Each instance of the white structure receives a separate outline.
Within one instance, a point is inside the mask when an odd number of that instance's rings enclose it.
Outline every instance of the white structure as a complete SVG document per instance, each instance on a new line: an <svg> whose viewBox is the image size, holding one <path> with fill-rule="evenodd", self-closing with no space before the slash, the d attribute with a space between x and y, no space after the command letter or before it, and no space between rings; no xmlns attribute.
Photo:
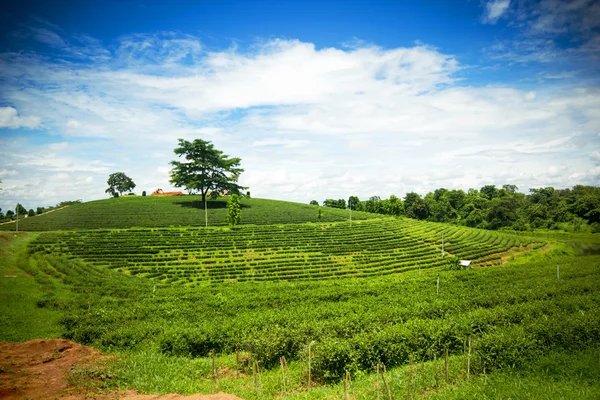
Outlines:
<svg viewBox="0 0 600 400"><path fill-rule="evenodd" d="M467 268L471 266L472 262L471 260L462 260L461 259L460 264L463 268Z"/></svg>

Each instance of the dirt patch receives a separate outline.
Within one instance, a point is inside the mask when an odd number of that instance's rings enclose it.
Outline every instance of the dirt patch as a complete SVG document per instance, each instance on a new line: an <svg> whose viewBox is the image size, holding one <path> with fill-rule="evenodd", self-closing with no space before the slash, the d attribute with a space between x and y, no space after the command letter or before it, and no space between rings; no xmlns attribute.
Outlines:
<svg viewBox="0 0 600 400"><path fill-rule="evenodd" d="M23 343L14 343L0 342L0 399L52 399L75 400L91 399L102 400L114 399L137 400L240 400L237 396L221 393L213 395L199 395L183 396L175 394L163 395L142 395L133 391L106 393L94 393L69 383L69 377L74 369L98 365L108 358L92 348L85 347L67 340L55 339L51 340L35 340Z"/></svg>

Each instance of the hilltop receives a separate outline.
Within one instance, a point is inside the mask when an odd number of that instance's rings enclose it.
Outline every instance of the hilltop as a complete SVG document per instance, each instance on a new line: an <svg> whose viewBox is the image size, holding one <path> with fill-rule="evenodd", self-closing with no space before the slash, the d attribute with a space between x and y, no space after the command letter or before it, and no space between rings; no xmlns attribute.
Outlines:
<svg viewBox="0 0 600 400"><path fill-rule="evenodd" d="M55 211L19 220L19 231L40 231L86 229L120 229L136 227L172 227L205 226L205 210L200 196L192 195L182 196L125 196L76 204ZM253 198L241 198L242 224L270 225L275 224L318 222L316 206L305 204L274 200ZM208 226L227 226L227 198L221 197L215 200L208 200ZM322 222L344 221L349 219L349 210L330 208L323 208ZM358 220L377 217L370 213L352 211L352 218ZM15 230L16 223L0 224L0 230Z"/></svg>

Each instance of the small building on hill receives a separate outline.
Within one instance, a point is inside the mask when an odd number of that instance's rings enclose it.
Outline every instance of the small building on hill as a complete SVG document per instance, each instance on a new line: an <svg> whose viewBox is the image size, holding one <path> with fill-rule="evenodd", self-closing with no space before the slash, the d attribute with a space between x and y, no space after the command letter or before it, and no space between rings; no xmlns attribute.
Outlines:
<svg viewBox="0 0 600 400"><path fill-rule="evenodd" d="M460 263L461 267L467 269L465 268L470 268L472 261L470 260L461 260Z"/></svg>

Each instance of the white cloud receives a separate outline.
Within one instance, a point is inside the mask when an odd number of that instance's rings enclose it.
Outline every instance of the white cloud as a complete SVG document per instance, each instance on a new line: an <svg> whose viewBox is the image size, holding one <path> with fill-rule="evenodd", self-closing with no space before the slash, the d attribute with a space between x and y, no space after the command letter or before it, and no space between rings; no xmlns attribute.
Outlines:
<svg viewBox="0 0 600 400"><path fill-rule="evenodd" d="M13 129L22 127L27 128L37 128L40 124L40 118L36 116L19 116L16 109L12 107L0 107L0 128L9 128Z"/></svg>
<svg viewBox="0 0 600 400"><path fill-rule="evenodd" d="M491 0L486 3L485 7L485 11L484 15L482 19L484 23L495 24L501 16L502 17L506 12L509 8L510 4L510 0Z"/></svg>
<svg viewBox="0 0 600 400"><path fill-rule="evenodd" d="M105 198L105 183L110 172L125 171L136 183L138 192L169 188L169 168L177 138L210 140L227 154L243 158L241 184L249 186L253 196L305 201L329 197L402 195L408 191L425 192L440 187L479 187L485 184L516 183L522 190L548 183L561 187L593 183L595 157L600 144L600 92L597 87L546 86L525 90L502 86L470 86L456 78L463 68L455 57L425 45L386 49L360 43L350 48L321 48L296 40L266 40L246 52L236 48L207 52L196 37L171 34L130 35L121 40L121 47L100 60L78 64L52 61L30 54L0 54L0 69L5 73L0 88L4 100L25 115L38 115L52 144L2 141L0 148L0 170L18 170L19 176L6 177L0 203L30 198L28 208L69 199ZM10 106L8 121L23 120ZM92 38L79 38L99 46Z"/></svg>

